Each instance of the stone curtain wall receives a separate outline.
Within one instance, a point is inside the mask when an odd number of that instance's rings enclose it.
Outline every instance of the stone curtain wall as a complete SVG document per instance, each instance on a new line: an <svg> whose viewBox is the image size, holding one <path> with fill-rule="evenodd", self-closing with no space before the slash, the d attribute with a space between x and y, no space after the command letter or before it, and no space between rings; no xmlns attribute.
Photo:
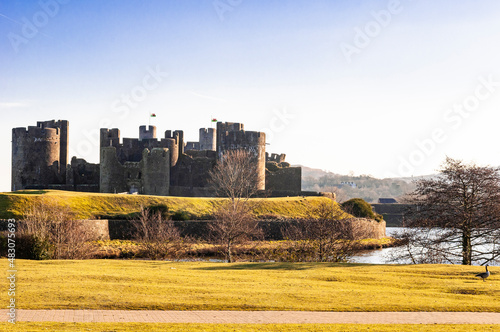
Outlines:
<svg viewBox="0 0 500 332"><path fill-rule="evenodd" d="M93 240L121 239L119 240L131 239L134 237L135 229L131 220L82 220L81 222L86 224ZM195 221L174 221L174 225L179 228L182 236L189 236L195 238L208 240L208 220L197 220ZM284 240L283 231L289 226L294 223L294 220L282 220L278 221L272 220L267 221L260 221L259 223L263 230L265 240ZM384 221L380 222L368 219L357 218L352 220L357 226L362 227L368 238L380 239L386 236L386 225ZM6 231L7 227L7 220L0 220L0 231Z"/></svg>
<svg viewBox="0 0 500 332"><path fill-rule="evenodd" d="M382 215L388 226L393 227L399 227L403 226L405 212L413 205L407 204L371 204L375 212Z"/></svg>
<svg viewBox="0 0 500 332"><path fill-rule="evenodd" d="M108 220L79 220L78 222L87 226L87 230L89 233L90 240L110 240L110 228ZM7 231L8 220L0 219L0 232ZM22 224L22 221L18 221L17 225Z"/></svg>
<svg viewBox="0 0 500 332"><path fill-rule="evenodd" d="M270 172L271 171L266 172L266 190L275 191L273 190L282 191L286 191L290 192L288 196L296 195L300 195L301 191L301 187L302 171L301 167L289 167L280 169Z"/></svg>

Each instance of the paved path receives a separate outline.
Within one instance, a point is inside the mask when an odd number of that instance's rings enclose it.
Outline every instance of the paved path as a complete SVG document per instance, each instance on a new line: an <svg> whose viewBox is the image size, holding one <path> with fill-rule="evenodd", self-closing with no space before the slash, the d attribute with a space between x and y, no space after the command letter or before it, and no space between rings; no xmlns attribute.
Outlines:
<svg viewBox="0 0 500 332"><path fill-rule="evenodd" d="M119 310L26 310L18 309L15 314L18 322L34 322L136 322L159 323L203 323L272 324L293 323L297 324L314 323L346 324L350 323L357 324L500 324L500 313L447 312L315 312L293 311L177 311ZM0 312L1 322L8 321L7 310L3 309Z"/></svg>

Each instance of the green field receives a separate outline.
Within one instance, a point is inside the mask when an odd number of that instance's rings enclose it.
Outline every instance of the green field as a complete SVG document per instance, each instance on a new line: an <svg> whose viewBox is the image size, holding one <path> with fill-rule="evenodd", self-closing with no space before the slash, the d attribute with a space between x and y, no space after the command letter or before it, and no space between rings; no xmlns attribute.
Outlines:
<svg viewBox="0 0 500 332"><path fill-rule="evenodd" d="M47 203L55 205L68 206L80 219L124 217L139 211L141 206L162 205L167 205L170 212L187 211L193 219L206 219L226 200L222 198L201 198L131 195L72 192L54 190L32 191L27 191L7 193L0 193L0 219L19 218L23 216L23 209L35 202L43 200ZM262 198L251 199L250 202L253 206L253 211L256 216L265 217L263 216L290 218L298 218L310 216L316 207L325 202L332 202L326 197L286 197L284 198Z"/></svg>
<svg viewBox="0 0 500 332"><path fill-rule="evenodd" d="M52 261L35 261L17 260L18 290L16 300L19 309L117 309L184 310L300 310L323 311L457 311L500 312L500 283L497 275L499 267L491 267L492 274L486 283L473 276L483 268L468 266L432 265L384 265L305 263L232 263L144 261L118 260ZM7 279L3 278L0 284L6 290ZM2 258L1 263L7 267L7 260Z"/></svg>
<svg viewBox="0 0 500 332"><path fill-rule="evenodd" d="M285 332L300 331L321 332L326 331L359 332L363 331L378 332L390 332L394 331L403 332L425 332L429 331L438 332L450 331L457 332L479 332L498 331L498 326L486 325L398 325L392 324L382 325L360 324L362 325L348 324L282 324L278 325L274 324L161 324L139 323L18 323L14 326L8 323L0 324L0 331L30 331L34 332L43 331L51 331L55 332L66 331L75 332L79 331L98 332L120 332L127 331L150 332L169 331L190 332L194 331L209 332L233 332L237 331L258 332L281 331Z"/></svg>

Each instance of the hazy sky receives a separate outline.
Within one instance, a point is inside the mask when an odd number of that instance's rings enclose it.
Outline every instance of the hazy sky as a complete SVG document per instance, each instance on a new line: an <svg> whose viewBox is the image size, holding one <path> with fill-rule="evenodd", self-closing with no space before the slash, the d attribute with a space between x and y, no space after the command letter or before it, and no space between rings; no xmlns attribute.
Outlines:
<svg viewBox="0 0 500 332"><path fill-rule="evenodd" d="M287 153L287 161L340 173L370 174L377 177L422 175L434 172L447 155L481 164L500 165L499 133L500 111L500 2L496 0L399 1L239 0L155 1L53 0L23 1L0 2L0 111L2 116L0 131L0 191L10 191L11 128L35 125L37 120L65 119L70 121L70 153L94 163L99 159L97 135L100 127L119 127L123 137L138 137L138 125L148 124L150 112L158 115L150 121L158 127L159 137L166 130L183 129L188 140L197 140L199 127L211 127L210 119L244 123L247 130L265 131L268 136L267 152Z"/></svg>

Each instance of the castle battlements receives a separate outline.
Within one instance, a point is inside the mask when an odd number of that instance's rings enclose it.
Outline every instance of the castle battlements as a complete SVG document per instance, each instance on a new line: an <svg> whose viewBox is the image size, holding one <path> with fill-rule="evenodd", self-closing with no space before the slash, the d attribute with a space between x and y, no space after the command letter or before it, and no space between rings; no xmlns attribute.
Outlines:
<svg viewBox="0 0 500 332"><path fill-rule="evenodd" d="M266 162L275 162L279 164L283 162L285 162L286 156L286 154L282 154L272 153L273 154L266 153Z"/></svg>

